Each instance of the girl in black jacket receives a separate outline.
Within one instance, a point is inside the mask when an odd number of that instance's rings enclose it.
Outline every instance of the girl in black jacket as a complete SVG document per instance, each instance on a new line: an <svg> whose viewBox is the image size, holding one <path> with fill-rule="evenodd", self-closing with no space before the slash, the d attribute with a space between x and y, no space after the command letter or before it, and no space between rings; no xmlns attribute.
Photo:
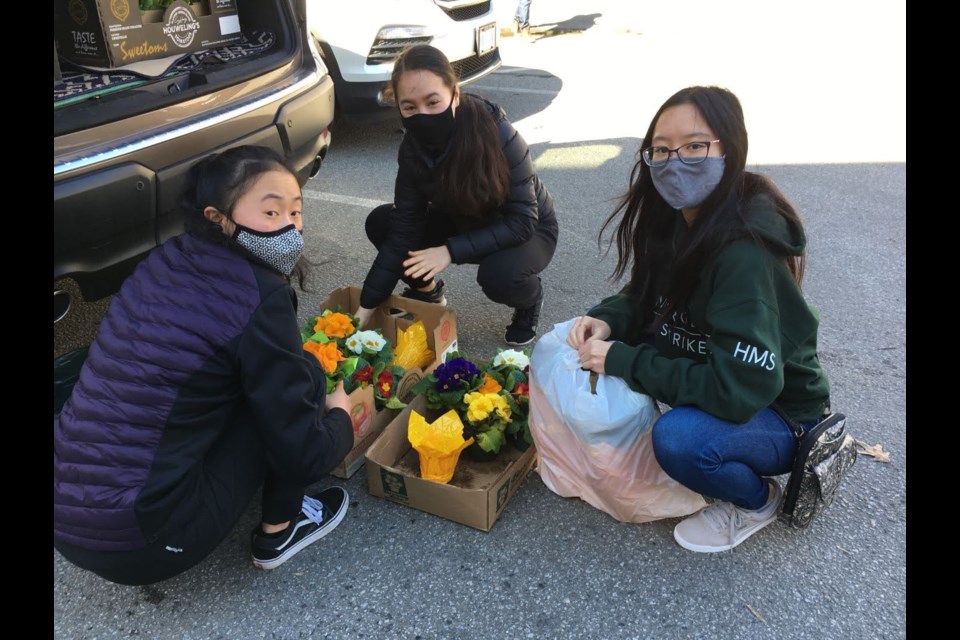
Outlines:
<svg viewBox="0 0 960 640"><path fill-rule="evenodd" d="M548 266L556 248L558 229L552 198L534 170L528 146L499 107L475 95L461 94L453 67L441 51L425 44L409 48L395 63L391 85L406 132L399 150L394 202L375 208L366 220L366 233L379 252L365 280L357 313L362 323L392 292L399 278L408 285L402 296L446 305L443 281L437 277L449 264L479 264L477 279L487 298L515 309L503 339L511 346L524 346L534 341L544 292L539 274Z"/></svg>

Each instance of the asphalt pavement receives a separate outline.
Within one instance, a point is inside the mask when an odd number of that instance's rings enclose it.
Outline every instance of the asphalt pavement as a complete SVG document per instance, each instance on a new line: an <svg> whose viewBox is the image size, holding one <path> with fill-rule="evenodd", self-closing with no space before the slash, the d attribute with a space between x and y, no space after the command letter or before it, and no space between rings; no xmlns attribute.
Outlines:
<svg viewBox="0 0 960 640"><path fill-rule="evenodd" d="M857 438L890 453L886 464L862 455L832 505L807 531L774 523L731 552L698 555L680 548L671 537L676 519L643 524L623 524L577 499L559 498L532 471L488 533L368 495L365 468L346 482L332 477L316 486L339 484L350 492L350 510L338 529L273 572L256 571L250 564L247 534L258 518L255 504L205 563L171 580L147 587L115 586L70 565L54 551L52 634L58 638L401 638L405 639L568 638L839 638L851 640L906 637L906 215L904 4L812 2L788 8L750 0L734 15L708 2L672 3L673 9L640 2L533 0L531 38L502 37L503 68L469 88L501 104L529 143L538 171L556 201L561 229L557 254L544 276L546 296L539 334L583 311L619 286L608 278L615 260L596 245L598 230L626 185L642 135L657 106L676 89L698 82L732 87L743 102L751 137L750 168L770 176L801 210L809 241L804 293L821 314L820 357L831 382L834 407L848 415L848 426ZM365 127L338 125L323 171L305 187L308 255L319 265L299 307L305 319L335 287L360 284L375 253L363 235L363 218L375 205L391 200L399 134L393 121ZM476 267L462 266L444 272L450 306L457 311L461 349L480 358L495 353L511 311L486 300L475 283ZM513 12L499 3L505 25Z"/></svg>

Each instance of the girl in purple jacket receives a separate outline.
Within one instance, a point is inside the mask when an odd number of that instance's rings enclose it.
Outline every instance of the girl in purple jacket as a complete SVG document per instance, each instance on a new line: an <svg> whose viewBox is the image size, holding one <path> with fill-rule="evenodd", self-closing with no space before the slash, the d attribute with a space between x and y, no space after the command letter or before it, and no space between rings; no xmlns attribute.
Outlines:
<svg viewBox="0 0 960 640"><path fill-rule="evenodd" d="M308 496L304 489L320 480L345 457L354 442L347 397L341 386L327 397L325 375L317 360L302 349L293 276L303 285L302 195L296 174L270 148L245 146L204 159L191 169L183 200L186 232L164 243L144 258L111 302L71 395L54 419L54 545L66 559L115 583L137 585L165 580L192 567L210 554L232 529L262 486L261 521L251 534L253 564L271 570L337 526L349 505L346 491L336 486Z"/></svg>

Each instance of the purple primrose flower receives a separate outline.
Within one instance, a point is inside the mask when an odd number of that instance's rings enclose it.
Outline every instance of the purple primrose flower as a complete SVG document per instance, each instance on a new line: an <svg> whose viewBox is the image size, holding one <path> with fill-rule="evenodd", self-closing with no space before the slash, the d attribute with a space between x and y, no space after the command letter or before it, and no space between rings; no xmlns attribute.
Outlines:
<svg viewBox="0 0 960 640"><path fill-rule="evenodd" d="M455 358L445 363L441 364L435 369L434 374L437 379L436 390L440 392L453 391L462 388L462 382L466 382L469 385L474 379L482 374L475 365L464 358Z"/></svg>

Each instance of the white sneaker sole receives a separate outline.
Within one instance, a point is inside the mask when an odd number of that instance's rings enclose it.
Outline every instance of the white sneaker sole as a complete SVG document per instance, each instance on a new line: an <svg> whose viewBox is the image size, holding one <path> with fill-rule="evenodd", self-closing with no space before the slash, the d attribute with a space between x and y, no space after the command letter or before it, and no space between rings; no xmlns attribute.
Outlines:
<svg viewBox="0 0 960 640"><path fill-rule="evenodd" d="M272 560L266 561L259 561L255 559L253 561L254 567L264 570L271 570L279 566L292 557L305 547L314 542L320 539L337 527L344 517L348 509L349 503L349 493L344 489L344 499L341 509L334 517L327 526L304 538L300 541L286 550L283 554Z"/></svg>

